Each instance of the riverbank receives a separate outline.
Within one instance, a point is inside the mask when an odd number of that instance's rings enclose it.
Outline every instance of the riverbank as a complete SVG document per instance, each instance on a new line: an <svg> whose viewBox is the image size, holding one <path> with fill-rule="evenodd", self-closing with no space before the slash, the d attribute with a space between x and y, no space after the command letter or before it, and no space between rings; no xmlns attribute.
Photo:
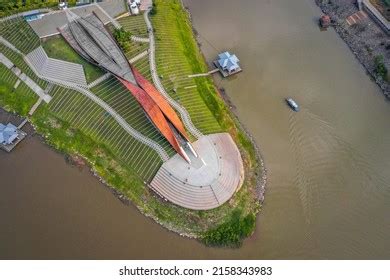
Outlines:
<svg viewBox="0 0 390 280"><path fill-rule="evenodd" d="M378 72L377 64L378 59L383 61L384 66L388 69L390 69L390 57L389 53L390 47L390 42L387 35L370 17L351 26L346 22L346 18L354 13L358 12L358 7L350 2L338 0L330 1L324 1L316 0L317 5L319 6L324 13L330 16L335 30L346 43L358 60L381 89L384 95L390 100L390 91L389 76L386 70L386 76Z"/></svg>
<svg viewBox="0 0 390 280"><path fill-rule="evenodd" d="M189 104L184 106L189 111L192 118L196 117L196 125L206 133L213 133L227 131L231 133L241 152L245 167L245 180L243 185L230 201L215 209L207 211L194 211L182 208L167 202L152 192L139 174L130 166L121 160L112 148L111 143L98 136L96 131L92 130L96 122L88 123L96 117L100 124L102 120L99 108L75 91L69 92L60 88L55 88L53 92L64 91L61 95L56 95L58 103L67 104L69 96L75 96L72 102L72 113L65 110L56 111L54 105L42 104L31 118L32 123L38 133L44 135L45 141L68 158L72 164L78 163L83 164L80 159L84 158L86 163L92 170L93 174L99 177L101 182L108 186L119 199L127 204L131 201L144 215L150 217L164 227L181 235L196 238L210 245L239 246L243 239L253 233L255 226L256 215L260 210L260 206L264 191L265 177L265 169L255 147L248 136L241 130L237 121L231 114L217 93L213 81L209 78L196 79L196 88L192 91L197 100L195 105ZM167 51L161 47L159 40L164 36L164 42L170 42L170 50L173 44L178 51L175 65L193 67L192 73L197 73L199 69L208 68L196 44L187 15L177 0L166 4L164 1L157 1L156 8L157 12L152 19L158 40L156 52L157 60L157 71L161 76L168 77L172 76L172 69L164 66L171 60L166 59ZM4 87L1 91L0 102L7 107L7 97L15 96L11 91L14 81L4 81ZM74 125L71 120L75 120L73 116L90 120L83 129ZM12 111L19 111L22 115L26 114L26 110L17 110L24 101L18 98L8 109ZM116 129L114 121L106 120L107 127ZM171 91L169 80L164 78L164 87ZM83 108L79 108L83 102L90 105L88 111ZM197 112L200 104L204 105L204 110ZM25 66L23 60L19 56L19 63ZM93 93L99 89L92 89Z"/></svg>

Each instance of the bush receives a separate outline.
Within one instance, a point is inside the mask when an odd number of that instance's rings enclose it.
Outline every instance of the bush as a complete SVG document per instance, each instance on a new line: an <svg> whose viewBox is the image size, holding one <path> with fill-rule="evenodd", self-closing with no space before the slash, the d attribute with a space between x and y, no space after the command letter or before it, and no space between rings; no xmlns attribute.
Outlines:
<svg viewBox="0 0 390 280"><path fill-rule="evenodd" d="M384 60L383 55L379 55L375 57L375 73L381 77L382 79L387 81L388 75L388 70L384 63Z"/></svg>
<svg viewBox="0 0 390 280"><path fill-rule="evenodd" d="M8 15L26 11L36 9L48 7L57 7L59 1L55 0L10 0L8 1L0 0L0 17L2 17ZM73 5L75 4L75 0L70 0L68 1L69 5Z"/></svg>
<svg viewBox="0 0 390 280"><path fill-rule="evenodd" d="M152 8L149 14L151 15L155 15L157 12L156 6L154 2L153 1Z"/></svg>
<svg viewBox="0 0 390 280"><path fill-rule="evenodd" d="M206 232L202 239L205 244L209 246L240 246L244 238L249 236L253 232L255 227L256 221L255 214L251 213L243 217L241 210L237 210L232 213L232 218L227 222L217 227Z"/></svg>
<svg viewBox="0 0 390 280"><path fill-rule="evenodd" d="M129 51L131 47L130 38L132 35L132 33L128 31L127 31L122 27L118 29L115 29L114 32L114 36L116 40L122 49L126 52L128 52Z"/></svg>

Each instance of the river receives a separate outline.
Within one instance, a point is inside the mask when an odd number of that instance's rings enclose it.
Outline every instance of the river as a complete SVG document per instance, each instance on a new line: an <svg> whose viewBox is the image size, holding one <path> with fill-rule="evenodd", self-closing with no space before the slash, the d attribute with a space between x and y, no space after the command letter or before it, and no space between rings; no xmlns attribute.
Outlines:
<svg viewBox="0 0 390 280"><path fill-rule="evenodd" d="M322 33L316 24L320 11L311 0L222 0L185 0L185 5L189 6L207 61L212 61L219 51L228 50L234 52L240 59L243 72L227 80L216 77L217 87L223 87L235 106L239 118L253 135L261 150L268 170L268 183L263 210L259 216L256 232L238 249L208 248L196 241L180 237L165 230L132 207L125 206L86 170L82 171L65 163L63 156L49 149L35 137L29 138L10 154L0 152L1 187L0 208L1 227L0 236L0 258L126 258L133 259L210 258L299 259L390 258L390 105L345 44L332 29ZM299 113L292 112L283 101L286 96L292 96L302 106Z"/></svg>

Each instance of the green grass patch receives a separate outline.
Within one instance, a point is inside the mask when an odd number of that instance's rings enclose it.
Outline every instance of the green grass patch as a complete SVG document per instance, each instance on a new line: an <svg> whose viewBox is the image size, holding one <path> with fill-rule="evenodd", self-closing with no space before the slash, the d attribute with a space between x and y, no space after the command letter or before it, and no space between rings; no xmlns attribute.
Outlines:
<svg viewBox="0 0 390 280"><path fill-rule="evenodd" d="M106 73L98 67L90 63L84 59L72 49L68 43L60 36L54 36L43 40L42 45L46 52L49 57L66 61L80 64L83 66L86 77L87 82L89 83L95 80Z"/></svg>
<svg viewBox="0 0 390 280"><path fill-rule="evenodd" d="M1 106L8 111L15 112L23 116L26 116L33 105L37 101L37 97L31 89L26 86L22 81L16 89L13 88L18 78L9 70L4 66L0 64L0 81L1 79L0 88L0 106Z"/></svg>
<svg viewBox="0 0 390 280"><path fill-rule="evenodd" d="M33 80L43 89L47 88L48 83L45 81L41 79L32 71L24 60L23 57L4 45L0 44L0 52L13 62L15 66L19 68L19 69Z"/></svg>

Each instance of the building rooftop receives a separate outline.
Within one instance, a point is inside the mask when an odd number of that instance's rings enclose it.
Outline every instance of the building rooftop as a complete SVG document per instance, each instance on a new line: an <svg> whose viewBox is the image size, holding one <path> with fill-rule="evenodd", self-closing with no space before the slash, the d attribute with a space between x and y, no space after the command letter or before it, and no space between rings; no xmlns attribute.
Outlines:
<svg viewBox="0 0 390 280"><path fill-rule="evenodd" d="M236 55L230 53L226 51L218 55L218 62L221 68L230 72L234 71L240 68L239 63L238 65L239 60Z"/></svg>
<svg viewBox="0 0 390 280"><path fill-rule="evenodd" d="M12 144L14 140L18 137L17 127L10 123L9 123L6 125L0 123L0 143L6 145Z"/></svg>

